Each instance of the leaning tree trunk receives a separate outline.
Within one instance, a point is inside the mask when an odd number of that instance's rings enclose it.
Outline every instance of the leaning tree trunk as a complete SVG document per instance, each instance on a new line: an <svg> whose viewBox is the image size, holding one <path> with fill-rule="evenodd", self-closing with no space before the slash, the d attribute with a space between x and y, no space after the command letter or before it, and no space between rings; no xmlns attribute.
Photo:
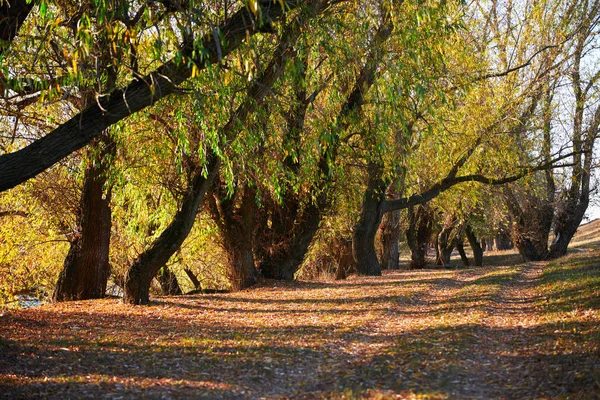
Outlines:
<svg viewBox="0 0 600 400"><path fill-rule="evenodd" d="M466 267L470 266L470 263L464 249L464 244L462 238L457 241L456 247L458 251L464 266Z"/></svg>
<svg viewBox="0 0 600 400"><path fill-rule="evenodd" d="M480 242L477 238L471 226L468 223L465 227L465 233L468 241L472 250L474 259L474 266L483 266L483 255L484 251L480 244Z"/></svg>
<svg viewBox="0 0 600 400"><path fill-rule="evenodd" d="M587 209L589 200L578 203L576 202L566 202L557 213L554 222L555 226L554 231L556 237L550 247L549 258L557 258L566 255L569 244L576 232L584 216Z"/></svg>
<svg viewBox="0 0 600 400"><path fill-rule="evenodd" d="M177 279L176 275L165 265L159 271L157 278L160 285L162 294L165 295L181 295L182 291Z"/></svg>
<svg viewBox="0 0 600 400"><path fill-rule="evenodd" d="M72 241L53 295L54 301L84 300L104 297L110 272L109 255L111 227L111 189L105 190L108 167L106 160L110 154L114 154L114 144L105 133L93 148L98 152L95 156L96 160L90 160L89 164L85 171L84 181L81 195L79 213L77 220L78 233Z"/></svg>
<svg viewBox="0 0 600 400"><path fill-rule="evenodd" d="M192 228L200 205L204 199L208 188L212 185L220 164L219 160L212 156L207 167L208 173L205 178L199 170L193 178L180 208L169 225L147 250L138 257L131 266L127 274L124 295L124 301L131 304L149 304L149 291L152 280L158 272L179 249L181 245L188 235Z"/></svg>

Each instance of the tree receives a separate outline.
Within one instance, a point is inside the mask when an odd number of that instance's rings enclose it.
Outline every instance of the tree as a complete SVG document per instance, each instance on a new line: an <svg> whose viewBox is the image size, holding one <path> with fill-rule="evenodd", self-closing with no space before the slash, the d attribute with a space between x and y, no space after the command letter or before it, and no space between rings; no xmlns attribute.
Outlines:
<svg viewBox="0 0 600 400"><path fill-rule="evenodd" d="M301 6L304 2L295 0L276 2L264 0L256 2L257 9L254 13L244 7L235 12L218 27L219 40L215 42L213 30L200 38L189 37L188 26L182 29L184 41L179 47L176 56L165 62L155 70L134 80L121 89L117 89L98 97L98 101L76 115L46 135L23 148L14 152L0 156L0 191L6 190L33 177L75 151L83 147L113 124L155 103L162 98L180 91L179 85L195 74L211 65L217 64L225 57L239 47L246 38L262 31L269 30L271 26L285 14ZM336 2L317 2L321 8ZM202 44L199 49L195 44Z"/></svg>

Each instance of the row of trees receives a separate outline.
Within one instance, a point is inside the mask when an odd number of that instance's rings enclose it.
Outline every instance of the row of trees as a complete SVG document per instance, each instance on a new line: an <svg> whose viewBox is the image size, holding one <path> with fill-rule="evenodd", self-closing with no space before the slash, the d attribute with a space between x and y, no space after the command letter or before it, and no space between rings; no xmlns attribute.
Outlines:
<svg viewBox="0 0 600 400"><path fill-rule="evenodd" d="M593 192L594 145L599 131L597 32L600 12L598 3L581 0L461 2L328 0L192 1L165 0L142 3L123 1L82 3L9 1L2 11L2 135L0 163L0 208L3 221L0 264L5 278L48 271L40 280L53 280L56 265L63 264L54 293L55 301L104 297L110 277L124 289L125 302L147 304L155 276L167 294L180 292L172 266L177 265L199 286L197 275L226 280L234 291L253 285L258 277L292 279L326 249L365 275L381 275L381 267L397 268L402 218L408 221L406 235L414 266L422 266L435 221L440 228L437 243L442 264L447 264L452 249L469 241L477 266L483 262L479 236L493 234L502 223L525 260L562 256L584 215ZM551 229L556 239L547 247Z"/></svg>

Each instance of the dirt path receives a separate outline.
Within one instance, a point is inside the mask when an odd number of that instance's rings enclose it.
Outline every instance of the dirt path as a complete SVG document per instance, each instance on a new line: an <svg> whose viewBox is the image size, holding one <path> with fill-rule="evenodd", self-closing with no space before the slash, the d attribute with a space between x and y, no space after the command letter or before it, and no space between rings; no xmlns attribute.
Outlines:
<svg viewBox="0 0 600 400"><path fill-rule="evenodd" d="M111 300L69 303L7 313L0 317L0 398L140 398L381 398L523 398L588 397L598 391L600 359L597 340L600 320L597 309L568 312L549 312L539 285L544 264L530 264L525 266L393 272L378 278L357 278L335 283L286 283L268 282L249 291L226 295L162 298L149 307L130 307Z"/></svg>

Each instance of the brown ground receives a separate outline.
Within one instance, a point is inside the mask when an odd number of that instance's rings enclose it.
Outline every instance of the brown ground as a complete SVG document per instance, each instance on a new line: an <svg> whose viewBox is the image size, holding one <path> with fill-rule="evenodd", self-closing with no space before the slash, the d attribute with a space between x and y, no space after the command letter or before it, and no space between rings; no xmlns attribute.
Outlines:
<svg viewBox="0 0 600 400"><path fill-rule="evenodd" d="M357 278L335 283L288 283L266 282L251 290L232 294L161 298L149 307L131 307L114 300L75 302L16 311L5 311L0 316L0 398L295 398L600 398L600 252L597 246L581 250L553 267L542 263L505 267L391 272L377 278Z"/></svg>

